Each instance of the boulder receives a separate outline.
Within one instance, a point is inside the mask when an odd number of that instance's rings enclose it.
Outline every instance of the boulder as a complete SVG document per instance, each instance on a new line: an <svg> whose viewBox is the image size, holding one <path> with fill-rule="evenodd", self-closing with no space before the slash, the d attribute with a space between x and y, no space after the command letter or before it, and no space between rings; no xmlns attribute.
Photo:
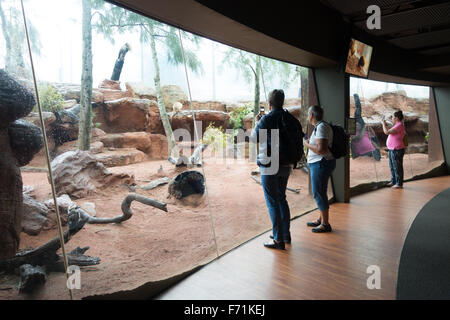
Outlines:
<svg viewBox="0 0 450 320"><path fill-rule="evenodd" d="M77 101L75 99L71 99L69 100L65 100L63 105L63 109L69 109L75 106L76 104L77 106Z"/></svg>
<svg viewBox="0 0 450 320"><path fill-rule="evenodd" d="M52 86L62 95L65 100L76 100L78 104L80 101L80 95L81 87L79 84L57 83L52 83ZM104 102L104 98L102 93L97 89L93 89L92 92L92 100L90 100L94 103L102 103Z"/></svg>
<svg viewBox="0 0 450 320"><path fill-rule="evenodd" d="M23 86L2 69L0 69L0 128L6 127L14 121L25 116L31 112L36 103L34 95L32 92Z"/></svg>
<svg viewBox="0 0 450 320"><path fill-rule="evenodd" d="M116 100L108 101L103 104L101 110L97 110L102 114L95 118L93 123L105 121L102 129L109 133L131 132L144 131L149 127L150 117L149 109L151 105L151 100L146 99L126 98L122 98Z"/></svg>
<svg viewBox="0 0 450 320"><path fill-rule="evenodd" d="M8 129L9 138L11 147L14 155L18 162L19 166L24 166L30 162L33 158L35 154L39 152L43 146L43 136L40 128L33 124L27 121L20 119L12 123Z"/></svg>
<svg viewBox="0 0 450 320"><path fill-rule="evenodd" d="M41 231L47 222L48 209L45 204L34 199L27 195L23 195L23 210L22 227L22 231L29 235L34 236L38 235Z"/></svg>
<svg viewBox="0 0 450 320"><path fill-rule="evenodd" d="M44 123L46 130L47 131L51 129L51 125L56 121L56 117L54 113L52 112L44 112L46 111L42 112ZM32 112L24 118L25 120L30 122L39 127L41 126L40 120L39 113L35 112Z"/></svg>
<svg viewBox="0 0 450 320"><path fill-rule="evenodd" d="M227 105L224 103L216 101L207 101L203 102L197 101L193 101L192 104L192 109L197 110L212 110L226 112L230 112L228 111L227 110ZM189 110L189 103L187 103L185 108L184 106L183 109Z"/></svg>
<svg viewBox="0 0 450 320"><path fill-rule="evenodd" d="M134 148L122 148L118 149L105 150L104 152L95 155L97 160L103 164L107 167L123 166L131 164L138 163L145 161L148 159L145 153Z"/></svg>
<svg viewBox="0 0 450 320"><path fill-rule="evenodd" d="M131 97L131 94L127 91L116 90L110 89L105 89L101 88L103 89L97 89L103 94L104 100L104 101L108 101L115 100L128 97Z"/></svg>
<svg viewBox="0 0 450 320"><path fill-rule="evenodd" d="M102 130L99 128L92 128L91 134L91 138L95 140L99 139L105 135L107 134Z"/></svg>
<svg viewBox="0 0 450 320"><path fill-rule="evenodd" d="M65 215L67 215L69 207L75 204L70 198L70 196L66 194L62 194L64 195L59 196L56 200L60 214ZM45 206L50 210L52 211L56 211L54 202L53 198L45 201L44 202Z"/></svg>
<svg viewBox="0 0 450 320"><path fill-rule="evenodd" d="M79 128L78 126L80 110L80 105L77 104L73 107L69 109L64 109L59 111L55 113L56 121L52 125L52 135L56 145L58 146L68 141L72 141L78 139Z"/></svg>
<svg viewBox="0 0 450 320"><path fill-rule="evenodd" d="M219 111L207 110L201 110L187 111L185 110L180 112L175 113L171 112L168 114L173 130L181 128L187 129L190 133L193 141L195 137L194 132L194 128L193 113L194 113L196 121L200 121L202 125L202 135L211 122L215 127L219 127L226 128L230 117L227 113Z"/></svg>
<svg viewBox="0 0 450 320"><path fill-rule="evenodd" d="M152 150L151 147L151 140L148 132L127 132L125 133L111 134L107 134L101 137L100 136L100 140L106 148L110 147L117 148L135 148L145 153L150 154Z"/></svg>
<svg viewBox="0 0 450 320"><path fill-rule="evenodd" d="M64 153L68 151L73 151L78 149L78 140L73 140L75 141L70 141L65 143L61 145L56 148L56 155L59 155ZM90 146L90 150L89 151L93 154L95 154L103 152L104 148L103 142L99 141L93 141Z"/></svg>
<svg viewBox="0 0 450 320"><path fill-rule="evenodd" d="M168 157L168 144L166 136L161 134L150 134L151 146L151 153L150 151L149 157L154 160L161 159L167 159Z"/></svg>
<svg viewBox="0 0 450 320"><path fill-rule="evenodd" d="M163 99L167 112L172 111L172 107L175 102L179 102L183 104L184 105L188 101L188 97L186 95L180 87L175 85L164 85L166 86L162 86L161 90L162 90Z"/></svg>
<svg viewBox="0 0 450 320"><path fill-rule="evenodd" d="M98 188L104 188L122 183L129 184L134 183L134 177L126 174L113 174L93 155L90 152L77 150L75 151L69 151L56 157L51 163L51 166L54 177L55 184L58 196L63 194L67 194L72 197L77 198L81 198L89 195L95 193Z"/></svg>
<svg viewBox="0 0 450 320"><path fill-rule="evenodd" d="M158 105L156 101L151 100L150 102L149 109L149 123L147 127L146 131L153 134L165 134L164 128L160 117L160 113Z"/></svg>
<svg viewBox="0 0 450 320"><path fill-rule="evenodd" d="M125 83L126 89L129 93L131 97L142 99L157 100L156 91L152 88L146 84L142 82L127 82Z"/></svg>
<svg viewBox="0 0 450 320"><path fill-rule="evenodd" d="M120 81L117 81L108 79L104 79L103 81L99 83L98 88L106 89L121 90L120 83Z"/></svg>

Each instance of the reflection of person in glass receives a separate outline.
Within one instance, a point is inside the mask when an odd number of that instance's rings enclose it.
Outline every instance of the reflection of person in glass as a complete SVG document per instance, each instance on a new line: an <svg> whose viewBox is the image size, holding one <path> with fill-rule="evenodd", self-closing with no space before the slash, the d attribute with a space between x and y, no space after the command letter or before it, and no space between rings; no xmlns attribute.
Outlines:
<svg viewBox="0 0 450 320"><path fill-rule="evenodd" d="M386 145L389 150L389 164L391 172L391 180L389 184L393 188L402 188L404 175L403 168L403 159L405 152L405 146L403 140L405 133L405 128L403 122L404 117L402 111L396 111L393 116L393 127L389 129L388 124L383 116L382 123L384 133L388 136L386 143Z"/></svg>
<svg viewBox="0 0 450 320"><path fill-rule="evenodd" d="M378 140L375 133L371 127L366 126L365 122L362 117L362 112L360 100L358 94L354 94L355 102L356 135L351 137L351 144L352 158L355 159L360 156L368 156L372 157L378 161L382 158L381 157Z"/></svg>

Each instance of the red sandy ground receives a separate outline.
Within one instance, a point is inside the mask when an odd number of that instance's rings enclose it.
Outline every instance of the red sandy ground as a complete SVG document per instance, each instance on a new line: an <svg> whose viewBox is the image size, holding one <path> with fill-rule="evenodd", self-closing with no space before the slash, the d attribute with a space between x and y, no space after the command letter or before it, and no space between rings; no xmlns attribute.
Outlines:
<svg viewBox="0 0 450 320"><path fill-rule="evenodd" d="M75 298L133 289L147 282L164 279L181 273L208 262L217 256L212 227L214 223L219 255L265 231L270 230L271 225L265 204L262 187L251 178L250 173L257 166L247 163L223 165L210 159L205 161L204 168L213 222L211 222L206 196L190 196L183 200L167 199L168 191L166 184L148 192L138 188L136 192L168 203L168 213L136 202L132 203L133 217L119 225L114 224L102 225L87 225L67 243L66 250L70 251L76 247L91 246L86 254L101 257L100 265L82 268L81 290L74 290ZM4 289L0 291L0 299L69 299L63 273L52 273L43 288L33 296L19 295L16 288L17 276L0 280ZM129 191L123 187L118 186L102 190L98 194L74 201L80 204L86 201L95 203L98 217L109 217L121 214L120 206L123 199ZM158 177L156 173L161 164L168 178L173 178L180 172L166 161L152 161L120 167L109 168L115 173L122 172L135 175L137 185L141 186ZM307 176L303 171L294 170L289 182L289 187L301 189L300 195L287 190L288 199L293 217L314 208L315 204L308 194L308 183ZM24 185L33 185L36 189L35 193L38 200L50 199L50 187L45 173L23 172ZM55 228L34 237L21 233L21 248L36 247L57 235Z"/></svg>
<svg viewBox="0 0 450 320"><path fill-rule="evenodd" d="M101 257L100 265L82 268L81 290L74 290L76 300L86 296L104 294L133 289L148 282L165 279L211 261L217 256L212 226L214 223L219 255L265 231L269 230L271 225L265 204L262 188L250 177L250 173L256 166L247 162L230 164L217 163L212 159L205 159L204 168L212 217L211 221L206 196L190 196L181 201L167 198L167 184L147 192L139 188L136 192L168 203L168 213L144 205L136 202L132 204L133 218L120 224L96 225L87 225L66 244L68 252L78 246L91 246L86 254ZM18 294L17 288L18 276L4 276L0 280L0 299L69 299L63 273L52 273L43 288L32 296ZM388 180L390 176L387 159L383 158L379 163L366 156L351 160L351 185L373 181ZM75 201L79 204L87 201L95 203L98 217L109 217L121 214L120 207L122 200L129 191L123 187L117 186L104 190L100 190L98 194ZM157 171L161 164L168 178L174 178L180 171L166 161L152 161L109 169L116 173L123 172L134 175L139 187L158 177ZM315 208L315 204L308 192L308 177L302 170L294 170L289 181L289 187L302 189L299 195L287 190L288 199L293 217ZM36 198L41 201L50 198L50 187L45 173L23 172L24 185L34 185ZM424 172L436 164L428 163L427 155L415 154L405 156L405 178ZM33 237L22 233L21 248L37 247L57 235L55 228Z"/></svg>

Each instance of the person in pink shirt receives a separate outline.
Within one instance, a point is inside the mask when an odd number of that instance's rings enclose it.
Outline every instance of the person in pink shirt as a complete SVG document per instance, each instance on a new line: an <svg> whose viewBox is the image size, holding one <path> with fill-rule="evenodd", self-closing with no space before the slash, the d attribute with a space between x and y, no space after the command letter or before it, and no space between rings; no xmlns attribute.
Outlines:
<svg viewBox="0 0 450 320"><path fill-rule="evenodd" d="M391 180L389 184L393 188L397 189L402 188L403 184L404 171L403 170L403 159L405 152L405 146L403 140L405 133L405 128L403 122L404 117L402 111L396 111L393 116L393 120L394 124L392 128L389 128L383 116L382 124L384 133L388 136L386 143L386 145L389 150L389 165L391 172Z"/></svg>

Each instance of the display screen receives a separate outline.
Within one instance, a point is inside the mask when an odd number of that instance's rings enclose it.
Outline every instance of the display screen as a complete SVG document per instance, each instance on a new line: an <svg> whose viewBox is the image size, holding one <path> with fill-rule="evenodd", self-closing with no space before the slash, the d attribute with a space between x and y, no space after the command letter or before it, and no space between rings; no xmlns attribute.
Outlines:
<svg viewBox="0 0 450 320"><path fill-rule="evenodd" d="M347 57L345 72L352 75L367 78L368 76L372 53L373 47L351 38L350 45Z"/></svg>

